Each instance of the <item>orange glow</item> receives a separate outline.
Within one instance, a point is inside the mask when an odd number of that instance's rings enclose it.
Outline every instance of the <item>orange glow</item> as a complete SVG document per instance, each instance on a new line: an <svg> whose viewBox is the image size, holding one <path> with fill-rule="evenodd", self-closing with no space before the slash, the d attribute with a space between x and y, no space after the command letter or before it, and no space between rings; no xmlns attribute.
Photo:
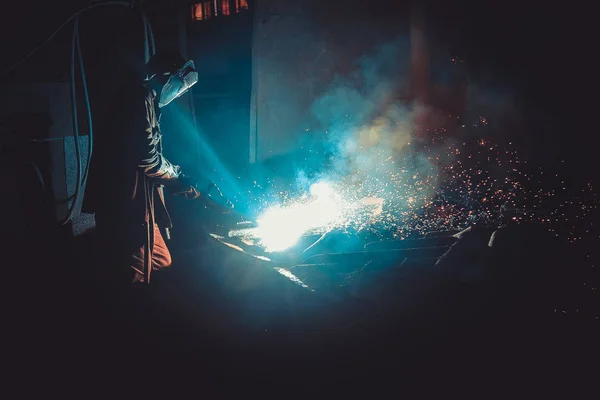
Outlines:
<svg viewBox="0 0 600 400"><path fill-rule="evenodd" d="M196 21L206 20L214 16L222 15L227 17L233 13L238 13L242 10L248 10L249 8L248 0L235 0L235 9L232 8L233 6L232 0L206 0L192 5L192 19Z"/></svg>
<svg viewBox="0 0 600 400"><path fill-rule="evenodd" d="M238 12L242 9L248 9L248 4L247 0L236 0L236 11Z"/></svg>
<svg viewBox="0 0 600 400"><path fill-rule="evenodd" d="M204 15L204 19L209 19L212 14L211 3L209 2L204 2L203 5L204 11L203 9Z"/></svg>
<svg viewBox="0 0 600 400"><path fill-rule="evenodd" d="M230 0L222 0L222 15L224 15L226 16L230 14L229 1Z"/></svg>
<svg viewBox="0 0 600 400"><path fill-rule="evenodd" d="M201 3L197 4L192 5L192 19L198 21L203 20L204 18L203 8Z"/></svg>

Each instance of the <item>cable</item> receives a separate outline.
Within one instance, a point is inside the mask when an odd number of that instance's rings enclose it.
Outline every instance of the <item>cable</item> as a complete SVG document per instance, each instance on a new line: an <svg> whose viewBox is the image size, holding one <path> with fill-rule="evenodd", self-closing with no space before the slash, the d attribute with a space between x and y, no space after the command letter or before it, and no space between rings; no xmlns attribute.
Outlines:
<svg viewBox="0 0 600 400"><path fill-rule="evenodd" d="M86 186L90 166L93 148L93 128L91 108L86 78L83 57L80 44L79 32L77 32L77 49L78 55L83 89L86 106L88 121L89 132L88 133L88 156L86 165L86 169L84 173L82 186Z"/></svg>
<svg viewBox="0 0 600 400"><path fill-rule="evenodd" d="M118 5L134 9L135 1L128 2L120 1L108 1L103 3L90 4L86 7L76 12L57 28L50 36L50 37L20 60L3 71L2 75L7 74L19 66L52 40L67 24L74 20L74 28L72 41L70 75L72 107L73 116L74 142L77 170L75 192L64 200L58 202L68 202L72 200L69 210L65 218L61 223L65 226L72 218L83 188L87 182L93 150L93 128L91 108L88 90L84 64L79 34L79 16L86 11L103 6ZM76 78L75 71L75 51L77 53L86 107L89 131L88 134L88 154L85 171L82 171L82 166L80 150L78 117L77 108ZM155 43L152 29L150 24L145 15L143 15L144 21L144 29L146 50L153 56L155 53Z"/></svg>
<svg viewBox="0 0 600 400"><path fill-rule="evenodd" d="M42 174L39 168L33 161L29 161L28 163L32 166L37 177L41 185L41 190L43 193L46 189L46 185Z"/></svg>
<svg viewBox="0 0 600 400"><path fill-rule="evenodd" d="M75 70L75 54L77 46L78 34L78 17L75 17L74 28L72 41L70 73L71 86L72 113L74 134L74 143L77 169L76 182L74 197L66 217L60 224L65 225L72 219L79 196L81 185L81 164L79 144L79 133L77 107L76 87Z"/></svg>
<svg viewBox="0 0 600 400"><path fill-rule="evenodd" d="M150 40L151 56L157 55L156 54L156 50L155 41L151 24L148 18L146 17L144 15L144 19L145 17L147 21L147 26ZM140 4L141 6L141 1Z"/></svg>
<svg viewBox="0 0 600 400"><path fill-rule="evenodd" d="M148 35L148 30L147 21L145 17L143 16L142 18L144 34L144 62L146 65L149 61L150 57L150 49Z"/></svg>
<svg viewBox="0 0 600 400"><path fill-rule="evenodd" d="M105 6L114 5L118 5L125 6L129 8L131 7L133 2L115 1L109 1L109 2L93 4L87 6L83 8L76 12L72 15L64 22L41 44L35 48L29 53L20 60L15 63L2 71L1 75L7 74L16 68L36 53L47 44L66 26L75 19L81 14L91 9Z"/></svg>
<svg viewBox="0 0 600 400"><path fill-rule="evenodd" d="M93 124L88 90L82 53L80 43L81 45L78 28L75 33L76 37L76 46L78 57L84 95L86 106L89 131L88 134L88 154L86 166L83 175L80 186L80 190L86 185L89 174L90 166L93 150ZM77 189L74 193L63 200L59 200L56 202L62 203L71 201L78 194ZM76 151L79 146L78 143L78 136L74 136ZM78 164L79 171L81 169L79 163ZM78 157L78 163L81 160Z"/></svg>
<svg viewBox="0 0 600 400"><path fill-rule="evenodd" d="M156 54L154 37L152 28L149 19L144 15L142 15L143 24L144 28L144 47L145 63L148 63L150 58Z"/></svg>
<svg viewBox="0 0 600 400"><path fill-rule="evenodd" d="M81 43L79 35L78 16L75 18L72 49L71 66L71 79L73 104L74 136L74 143L77 160L77 175L75 191L67 200L73 199L69 211L62 224L67 224L72 218L79 200L81 192L87 183L93 151L93 126L91 108L82 51L81 50ZM79 131L77 113L77 105L75 70L75 61L74 57L75 49L77 52L86 107L89 131L88 134L88 155L84 172L82 178L82 169L79 140ZM116 4L129 7L133 7L133 3L127 3L111 2L109 3L98 4L98 6L103 5ZM154 46L154 40L151 27L148 26L146 32L150 33L153 48Z"/></svg>

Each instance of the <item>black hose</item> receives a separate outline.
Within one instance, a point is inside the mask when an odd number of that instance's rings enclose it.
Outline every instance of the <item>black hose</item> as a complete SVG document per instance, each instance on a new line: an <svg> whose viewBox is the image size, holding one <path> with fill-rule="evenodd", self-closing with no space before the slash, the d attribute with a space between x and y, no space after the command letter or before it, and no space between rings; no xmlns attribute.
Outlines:
<svg viewBox="0 0 600 400"><path fill-rule="evenodd" d="M82 188L86 185L89 172L93 148L93 129L92 116L89 96L85 72L84 65L83 57L80 44L79 32L77 32L77 38L76 42L81 76L87 113L89 130L88 135L88 154L87 161L82 183Z"/></svg>
<svg viewBox="0 0 600 400"><path fill-rule="evenodd" d="M74 28L72 40L71 59L70 71L71 79L71 90L72 110L74 134L74 143L77 167L76 184L75 191L73 195L73 199L66 217L61 223L63 225L67 224L72 219L79 196L81 183L81 164L79 144L79 132L78 123L77 104L75 70L75 54L78 36L78 17L76 17L74 23Z"/></svg>

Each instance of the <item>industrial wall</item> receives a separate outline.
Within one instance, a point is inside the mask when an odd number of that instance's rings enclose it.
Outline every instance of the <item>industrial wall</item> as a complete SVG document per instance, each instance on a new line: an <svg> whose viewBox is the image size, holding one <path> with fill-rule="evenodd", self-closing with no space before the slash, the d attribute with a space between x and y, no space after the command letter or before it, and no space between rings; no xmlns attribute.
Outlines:
<svg viewBox="0 0 600 400"><path fill-rule="evenodd" d="M250 154L250 160L259 162L291 151L298 143L298 138L313 129L317 129L311 109L314 102L328 90L336 77L347 77L358 68L362 56L376 50L377 46L401 38L407 38L408 30L406 7L394 11L393 15L389 14L389 2L382 2L379 6L357 1L337 2L306 1L302 2L284 2L273 0L261 0L256 4L253 49L253 83L251 139L253 144ZM375 23L373 16L379 17Z"/></svg>
<svg viewBox="0 0 600 400"><path fill-rule="evenodd" d="M273 0L262 0L256 3L253 48L253 78L250 162L260 162L285 155L306 143L319 143L326 128L318 116L329 112L323 107L337 107L350 102L338 93L348 88L359 94L364 102L373 100L374 86L385 83L391 95L386 101L404 105L420 101L436 112L426 116L428 126L422 128L434 128L448 122L440 120L440 115L461 114L465 107L465 82L461 74L459 63L454 61L444 40L434 36L434 29L429 29L427 12L415 6L419 2L383 0L375 3L355 0L340 2L306 1L300 2L284 2ZM321 101L337 91L336 102Z"/></svg>
<svg viewBox="0 0 600 400"><path fill-rule="evenodd" d="M75 150L70 76L73 27L72 21L23 63L2 78L4 90L0 96L0 124L2 128L2 161L5 168L20 168L24 163L40 171L40 179L32 179L32 185L43 183L45 191L41 196L50 203L45 211L56 222L64 220L68 213L77 183L78 161ZM94 127L114 112L110 100L118 93L127 62L135 60L143 62L143 39L141 17L131 14L129 8L113 6L94 9L81 15L79 22L81 47ZM1 52L7 56L6 68L50 37L51 33L87 2L73 2L63 4L63 8L46 6L38 8L49 16L44 22L32 18L30 28L23 24L23 31L31 34L33 40L3 43ZM152 21L158 46L185 49L177 4L152 2L146 11ZM168 115L163 126L168 133L166 146L173 148L190 148L182 138L188 133L178 122L183 114L189 119L191 115L190 96L184 96L171 106L177 110L176 116ZM79 161L84 175L88 158L89 129L79 64L76 56L75 61L80 156ZM80 213L84 187L82 186L69 227L76 236L93 226L93 216ZM14 197L3 196L3 205L10 201L11 216L20 221L32 211L21 207L12 207L22 188L10 187L15 193ZM192 164L197 162L197 152L182 151L183 161ZM47 126L32 126L33 117L49 121ZM5 143L11 143L11 149ZM15 226L23 227L23 223Z"/></svg>
<svg viewBox="0 0 600 400"><path fill-rule="evenodd" d="M209 174L211 179L220 182L227 173L236 176L247 168L248 162L251 77L252 9L243 9L236 13L232 10L229 15L218 15L206 20L190 21L187 25L187 45L190 59L194 60L199 74L199 82L191 89L198 139L197 148L202 172Z"/></svg>

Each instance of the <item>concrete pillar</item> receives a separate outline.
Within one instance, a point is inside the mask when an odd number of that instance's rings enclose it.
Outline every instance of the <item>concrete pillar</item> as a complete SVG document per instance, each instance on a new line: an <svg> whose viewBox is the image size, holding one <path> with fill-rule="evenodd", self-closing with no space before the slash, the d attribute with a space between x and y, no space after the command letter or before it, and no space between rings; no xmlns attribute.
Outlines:
<svg viewBox="0 0 600 400"><path fill-rule="evenodd" d="M257 162L258 152L258 127L259 123L258 114L259 90L259 60L261 37L259 30L260 24L265 23L261 21L265 16L265 7L270 1L264 0L253 1L252 57L252 69L251 88L249 130L249 163L253 164Z"/></svg>
<svg viewBox="0 0 600 400"><path fill-rule="evenodd" d="M188 5L179 5L177 11L178 29L179 47L181 55L187 60L189 59L188 40L188 26L190 22L189 9ZM188 110L191 116L192 124L194 131L198 134L197 116L196 114L193 91L195 87L191 87L188 91L186 95ZM196 161L200 160L201 154L201 150L198 143L195 150Z"/></svg>

